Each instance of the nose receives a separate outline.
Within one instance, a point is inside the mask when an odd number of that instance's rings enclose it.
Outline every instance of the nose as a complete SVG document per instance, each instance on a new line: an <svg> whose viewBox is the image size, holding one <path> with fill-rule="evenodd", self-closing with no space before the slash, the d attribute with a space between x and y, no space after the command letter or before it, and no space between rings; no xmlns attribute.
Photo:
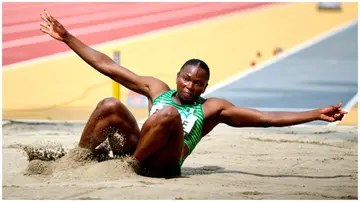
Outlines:
<svg viewBox="0 0 360 202"><path fill-rule="evenodd" d="M187 82L189 83L185 86L191 91L193 91L194 87L194 86L193 82Z"/></svg>

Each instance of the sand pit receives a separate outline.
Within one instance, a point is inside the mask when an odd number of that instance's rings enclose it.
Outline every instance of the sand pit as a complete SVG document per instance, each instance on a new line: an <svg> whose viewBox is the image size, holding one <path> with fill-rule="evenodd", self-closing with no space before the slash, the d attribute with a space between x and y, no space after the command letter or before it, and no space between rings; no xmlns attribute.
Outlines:
<svg viewBox="0 0 360 202"><path fill-rule="evenodd" d="M84 124L44 123L40 124L20 123L10 123L3 126L3 178L2 199L9 199L357 199L358 183L357 127L343 126L332 127L314 126L300 126L284 128L271 128L267 129L257 128L235 129L223 125L219 126L200 142L191 156L185 160L182 170L182 177L169 179L144 177L134 174L128 165L126 157L119 159L100 162L88 160L88 153L76 147ZM38 159L29 162L25 153L18 145L38 145L40 141L62 146L57 152L65 152L66 156L53 156L57 161L42 161Z"/></svg>

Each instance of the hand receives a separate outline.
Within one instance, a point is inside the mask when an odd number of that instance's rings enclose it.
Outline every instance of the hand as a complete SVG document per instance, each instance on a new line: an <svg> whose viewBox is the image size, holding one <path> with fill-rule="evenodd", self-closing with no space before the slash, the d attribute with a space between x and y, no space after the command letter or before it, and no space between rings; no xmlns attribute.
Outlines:
<svg viewBox="0 0 360 202"><path fill-rule="evenodd" d="M45 9L44 11L44 15L40 14L40 17L44 20L46 24L41 23L40 26L41 26L40 30L44 33L48 34L55 39L63 42L68 35L69 34L67 30L64 28L62 24L58 22L55 18L48 14L48 13Z"/></svg>
<svg viewBox="0 0 360 202"><path fill-rule="evenodd" d="M322 108L318 109L319 115L319 119L321 120L330 122L341 121L345 114L347 114L347 112L343 110L340 109L341 105L342 107L342 102L341 102L335 106L329 106Z"/></svg>

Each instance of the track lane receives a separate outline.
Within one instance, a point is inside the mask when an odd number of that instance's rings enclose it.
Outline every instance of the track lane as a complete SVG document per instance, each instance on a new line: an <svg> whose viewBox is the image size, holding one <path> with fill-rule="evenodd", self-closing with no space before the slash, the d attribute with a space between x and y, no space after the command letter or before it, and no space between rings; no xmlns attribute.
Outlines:
<svg viewBox="0 0 360 202"><path fill-rule="evenodd" d="M86 43L92 45L116 39L125 38L129 36L141 34L151 31L208 18L233 12L238 12L268 4L270 3L226 3L218 4L213 3L172 11L158 13L147 16L134 17L126 20L111 21L104 24L96 24L92 26L89 24L84 24L83 27L75 29L67 28L74 34ZM69 50L63 45L58 43L38 30L39 34L31 37L22 36L21 32L13 34L14 37L19 39L8 41L3 41L3 68L7 68L4 66L22 61L41 57ZM40 48L38 47L46 47L46 49Z"/></svg>

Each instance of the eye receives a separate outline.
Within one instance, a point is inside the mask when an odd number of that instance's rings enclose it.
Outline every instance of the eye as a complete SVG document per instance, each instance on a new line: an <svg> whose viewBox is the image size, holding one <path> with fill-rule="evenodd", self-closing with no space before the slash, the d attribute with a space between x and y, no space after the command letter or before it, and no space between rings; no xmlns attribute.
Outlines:
<svg viewBox="0 0 360 202"><path fill-rule="evenodd" d="M185 77L182 79L185 81L189 81L189 79Z"/></svg>
<svg viewBox="0 0 360 202"><path fill-rule="evenodd" d="M201 86L204 85L199 81L195 81L194 84Z"/></svg>

